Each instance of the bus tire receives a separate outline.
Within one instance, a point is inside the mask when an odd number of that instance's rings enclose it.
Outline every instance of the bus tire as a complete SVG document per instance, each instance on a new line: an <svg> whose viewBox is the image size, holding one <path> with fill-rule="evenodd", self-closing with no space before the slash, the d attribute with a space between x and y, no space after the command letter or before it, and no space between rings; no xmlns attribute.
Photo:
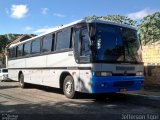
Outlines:
<svg viewBox="0 0 160 120"><path fill-rule="evenodd" d="M23 73L21 73L19 79L19 84L21 88L26 88L27 85L26 84L24 81L24 77Z"/></svg>
<svg viewBox="0 0 160 120"><path fill-rule="evenodd" d="M66 76L65 80L64 78L63 89L64 95L68 98L72 99L75 98L75 93L74 82L73 78L69 75L67 76Z"/></svg>

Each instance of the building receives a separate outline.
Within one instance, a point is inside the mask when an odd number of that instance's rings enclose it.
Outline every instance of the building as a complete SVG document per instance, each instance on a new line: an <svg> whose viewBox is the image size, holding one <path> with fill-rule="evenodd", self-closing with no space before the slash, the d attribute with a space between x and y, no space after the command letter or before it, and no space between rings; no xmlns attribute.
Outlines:
<svg viewBox="0 0 160 120"><path fill-rule="evenodd" d="M145 68L144 71L145 69L145 86L147 87L156 88L160 88L160 42L159 41L152 44L143 46L143 48L142 55Z"/></svg>

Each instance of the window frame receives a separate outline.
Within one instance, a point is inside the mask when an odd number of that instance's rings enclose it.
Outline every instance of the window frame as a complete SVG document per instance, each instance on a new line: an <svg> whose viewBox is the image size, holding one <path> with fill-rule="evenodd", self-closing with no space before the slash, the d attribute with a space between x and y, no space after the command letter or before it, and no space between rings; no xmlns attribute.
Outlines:
<svg viewBox="0 0 160 120"><path fill-rule="evenodd" d="M86 45L87 44L82 44L87 42L83 40L86 39L82 37L84 37L82 31L87 30L87 33L84 34L87 34L88 32L88 38L87 39L89 43L89 33L87 27L88 26L85 26L81 28L80 33L80 37L81 35L80 40L80 56L83 57L88 57L86 55L86 51L83 51L86 49ZM83 45L84 45L84 49L83 50ZM91 54L91 49L90 52ZM84 54L84 55L83 56L83 54Z"/></svg>
<svg viewBox="0 0 160 120"><path fill-rule="evenodd" d="M17 54L16 50L17 52L16 47L17 46L10 48L9 49L9 59L12 59L17 57L17 55L15 54ZM12 52L11 53L11 51L12 51Z"/></svg>
<svg viewBox="0 0 160 120"><path fill-rule="evenodd" d="M31 41L31 50L30 54L32 55L36 54L40 54L41 52L41 45L42 47L41 42L41 36L40 38L36 38L36 39ZM32 51L33 49L33 43L39 41L39 51L38 52L34 52Z"/></svg>
<svg viewBox="0 0 160 120"><path fill-rule="evenodd" d="M43 37L41 40L41 45L42 43L41 48L41 52L43 53L47 53L53 51L53 42L54 38L52 37L55 37L54 33L50 33L44 36ZM50 46L51 45L49 50L45 51L43 51L44 47L43 49L44 45L44 40L48 41L50 40L44 38L47 38L50 37L51 37L50 41L51 40Z"/></svg>
<svg viewBox="0 0 160 120"><path fill-rule="evenodd" d="M23 55L23 44L19 44L16 48L16 57L22 57ZM21 48L19 52L19 50L20 46ZM20 53L21 53L21 54L20 55Z"/></svg>
<svg viewBox="0 0 160 120"><path fill-rule="evenodd" d="M74 51L75 61L80 64L87 64L92 62L92 52L91 50L90 55L86 56L82 56L82 30L87 29L88 31L88 27L87 24L80 24L77 28L77 26L74 27L73 32L73 38L72 38L74 42L73 43L74 47ZM78 33L79 37L77 43L78 44L78 48L75 48L76 33L78 30L79 34ZM88 34L89 36L89 31Z"/></svg>
<svg viewBox="0 0 160 120"><path fill-rule="evenodd" d="M58 31L51 32L42 36L34 38L34 39L24 42L20 44L18 44L8 49L9 51L9 60L11 60L25 58L33 57L38 56L42 56L52 54L60 53L64 52L73 51L73 49L74 43L72 38L73 36L73 28L78 24L74 25L61 29L57 30ZM61 50L56 50L57 40L57 33L64 30L68 30L67 29L69 30L66 32L70 32L65 36L68 36L69 41L68 42L68 48L60 49ZM51 34L52 37L51 50L47 52L43 52L42 49L43 45L42 41L45 36ZM34 46L33 48L33 45L35 41L39 41L40 49L39 51L35 52L33 50ZM17 56L17 49L19 45L23 44L21 45L23 45L23 55L21 56ZM27 45L25 44L30 44L30 53L26 54L24 52L24 47ZM12 55L11 53L10 51L12 51Z"/></svg>
<svg viewBox="0 0 160 120"><path fill-rule="evenodd" d="M73 45L72 40L72 26L65 28L60 30L55 33L55 38L54 49L56 52L59 51L67 51L73 48L73 47L72 43ZM68 48L58 48L57 50L58 37L58 33L62 33L66 30L69 30L66 32L69 32L69 42L68 40L69 45ZM68 38L67 37L67 39L68 39Z"/></svg>
<svg viewBox="0 0 160 120"><path fill-rule="evenodd" d="M31 41L27 42L25 42L23 46L23 56L29 56L31 53ZM25 54L25 45L28 44L29 44L29 53L27 54Z"/></svg>

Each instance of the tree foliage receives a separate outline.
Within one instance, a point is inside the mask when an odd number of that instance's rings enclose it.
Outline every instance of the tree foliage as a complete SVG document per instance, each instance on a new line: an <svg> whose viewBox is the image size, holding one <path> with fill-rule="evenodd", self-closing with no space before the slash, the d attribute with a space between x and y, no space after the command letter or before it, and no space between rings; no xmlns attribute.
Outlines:
<svg viewBox="0 0 160 120"><path fill-rule="evenodd" d="M4 65L5 58L4 60L5 56L5 48L7 44L8 40L7 40L6 36L2 35L0 37L0 60Z"/></svg>
<svg viewBox="0 0 160 120"><path fill-rule="evenodd" d="M106 16L89 16L84 19L87 20L105 20L112 21L116 23L125 24L135 26L137 25L137 22L131 19L126 16L118 15L110 15Z"/></svg>
<svg viewBox="0 0 160 120"><path fill-rule="evenodd" d="M14 40L19 36L22 34L7 34L3 35L0 35L0 60L4 66L5 62L5 56L6 52L5 54L5 49L7 45L8 44Z"/></svg>
<svg viewBox="0 0 160 120"><path fill-rule="evenodd" d="M3 34L5 35L0 35L0 53L2 53L5 49L6 45L16 39L17 39L18 35L19 36L23 34Z"/></svg>
<svg viewBox="0 0 160 120"><path fill-rule="evenodd" d="M0 53L3 52L7 44L8 40L5 35L1 35L0 38Z"/></svg>
<svg viewBox="0 0 160 120"><path fill-rule="evenodd" d="M160 41L160 12L156 12L152 14L145 17L141 20L139 25L137 25L137 21L131 19L126 16L116 15L100 16L89 16L84 19L86 20L105 20L112 21L117 23L130 25L138 27L139 35L140 33L140 38L142 42L144 45L159 41Z"/></svg>
<svg viewBox="0 0 160 120"><path fill-rule="evenodd" d="M149 15L145 17L141 20L141 23L138 28L140 35L140 37L144 45L159 41L160 39L160 12L155 12L154 14L150 15Z"/></svg>

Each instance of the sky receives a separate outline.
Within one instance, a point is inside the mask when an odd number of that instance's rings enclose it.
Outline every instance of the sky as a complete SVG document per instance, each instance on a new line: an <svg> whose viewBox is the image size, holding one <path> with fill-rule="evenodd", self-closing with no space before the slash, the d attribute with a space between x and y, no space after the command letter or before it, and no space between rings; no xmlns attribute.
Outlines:
<svg viewBox="0 0 160 120"><path fill-rule="evenodd" d="M127 16L135 20L139 20L146 16L155 12L158 11L160 12L160 0L0 0L0 34L7 34L11 33L20 34L42 34L42 33L50 31L55 27L70 23L80 19L82 19L87 16L94 16L92 15L100 16L113 15L118 14Z"/></svg>

